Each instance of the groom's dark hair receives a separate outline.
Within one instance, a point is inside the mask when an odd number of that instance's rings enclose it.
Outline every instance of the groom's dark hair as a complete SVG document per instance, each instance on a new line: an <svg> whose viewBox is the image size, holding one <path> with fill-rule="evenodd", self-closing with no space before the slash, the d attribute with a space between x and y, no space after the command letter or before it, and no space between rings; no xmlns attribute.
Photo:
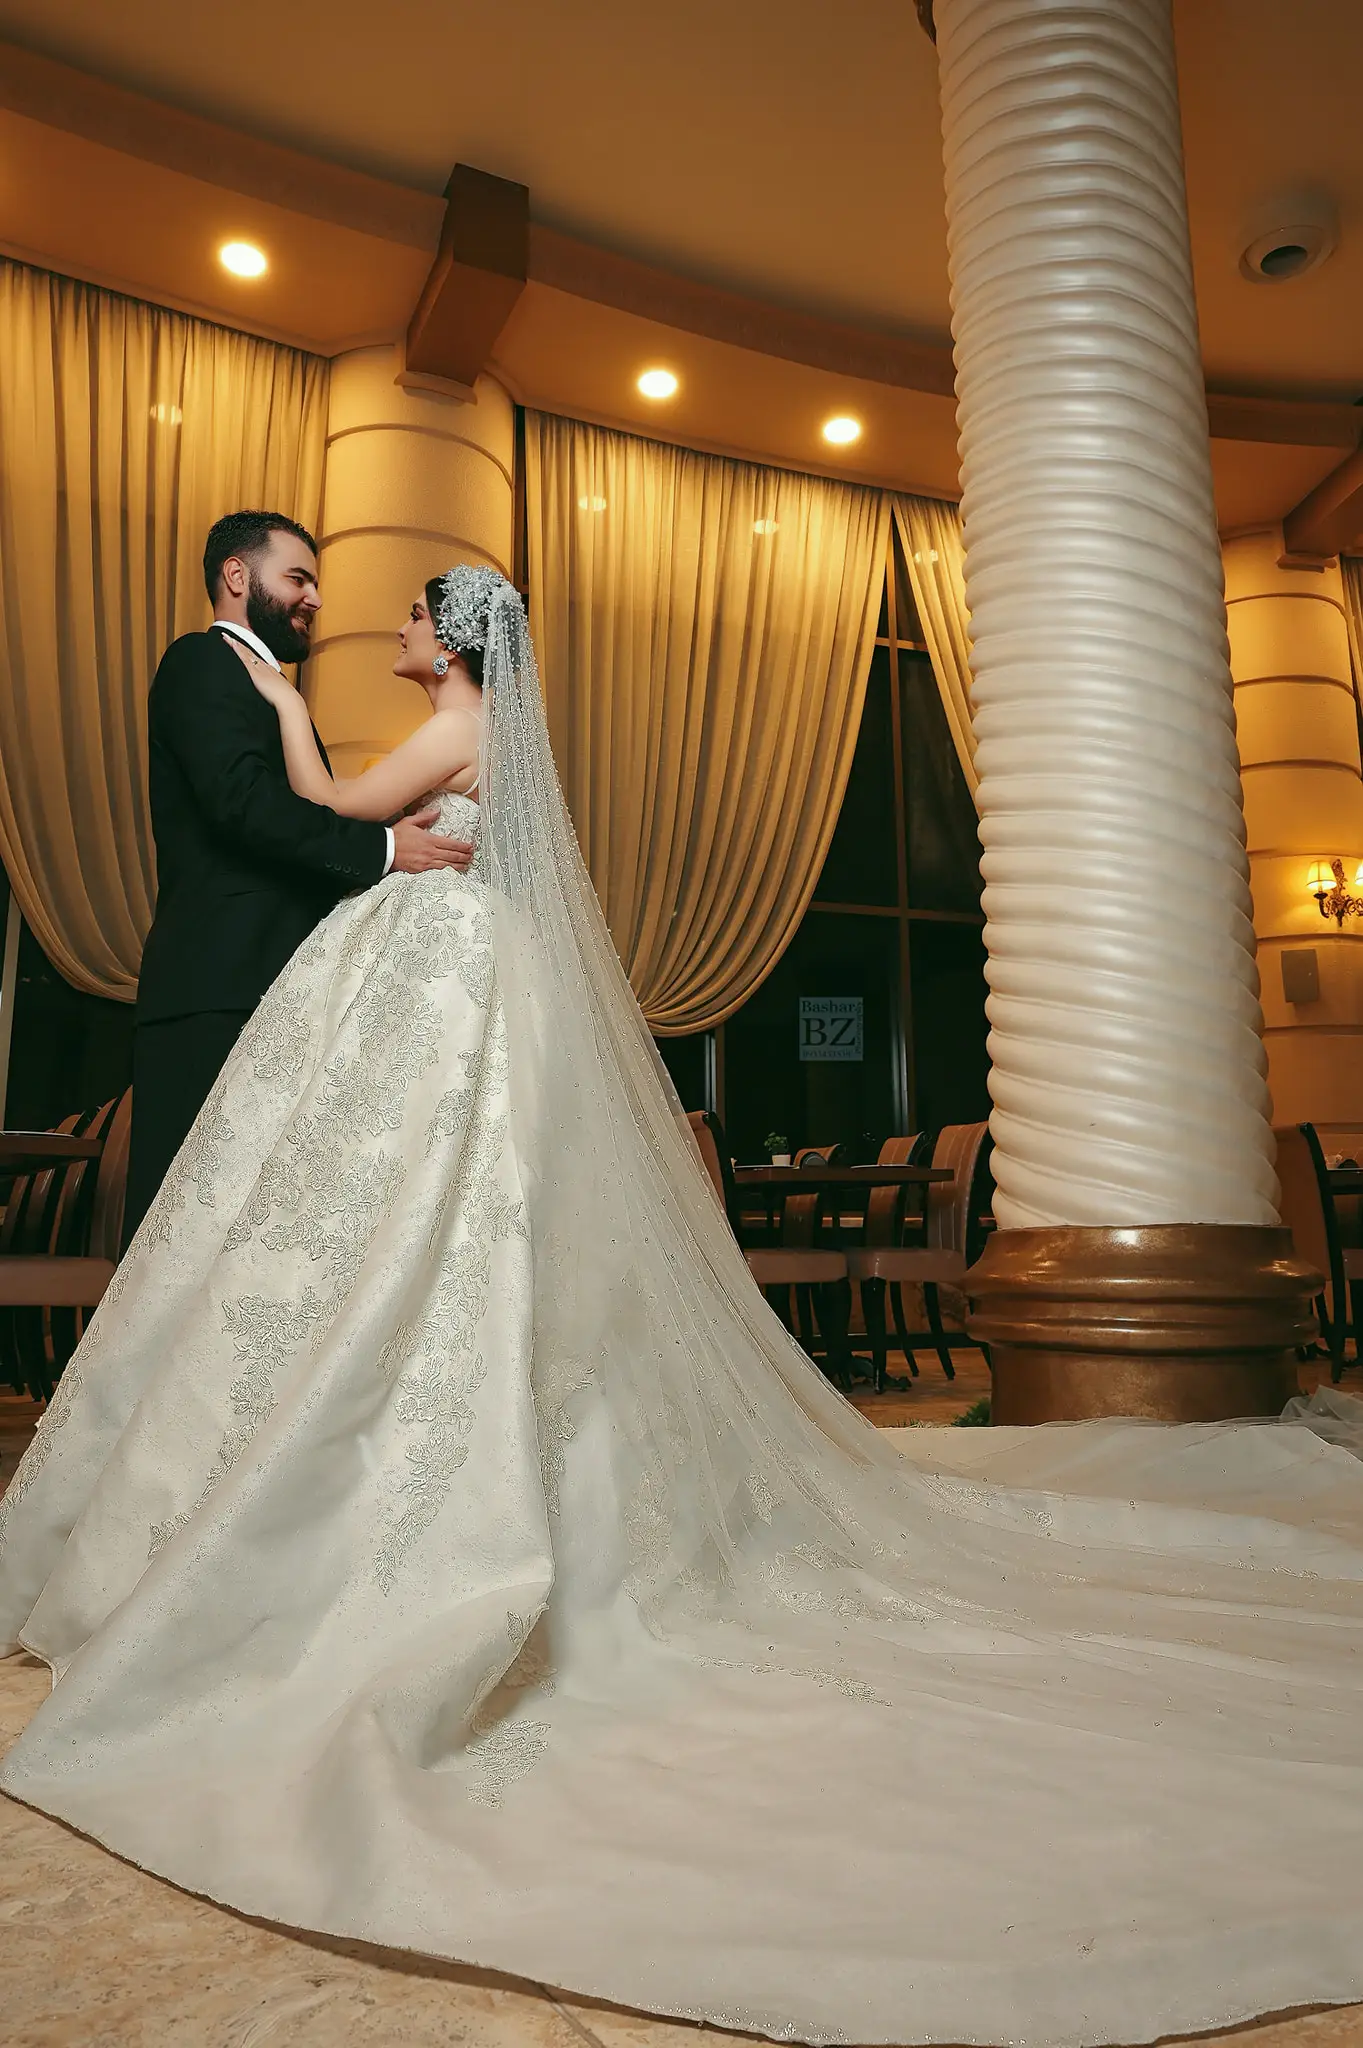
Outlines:
<svg viewBox="0 0 1363 2048"><path fill-rule="evenodd" d="M206 588L211 603L216 603L221 572L226 560L233 557L248 558L260 553L268 544L271 535L277 531L289 533L306 544L316 556L318 551L315 539L301 524L284 515L268 511L242 510L225 515L212 526L205 545L203 567Z"/></svg>

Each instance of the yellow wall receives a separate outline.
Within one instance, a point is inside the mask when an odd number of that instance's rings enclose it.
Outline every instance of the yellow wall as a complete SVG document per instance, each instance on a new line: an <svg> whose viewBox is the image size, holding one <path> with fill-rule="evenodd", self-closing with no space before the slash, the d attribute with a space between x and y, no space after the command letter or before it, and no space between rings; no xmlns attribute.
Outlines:
<svg viewBox="0 0 1363 2048"><path fill-rule="evenodd" d="M1338 566L1319 572L1280 569L1281 536L1276 530L1227 541L1224 548L1229 635L1275 1123L1314 1122L1327 1152L1353 1153L1363 1140L1363 920L1349 919L1341 933L1333 920L1324 921L1305 887L1312 859L1342 857L1349 883L1363 854L1363 789L1347 635ZM1284 949L1308 947L1317 952L1321 995L1309 1004L1291 1005L1284 997L1281 962Z"/></svg>
<svg viewBox="0 0 1363 2048"><path fill-rule="evenodd" d="M332 365L321 535L323 609L309 669L309 694L315 718L339 772L353 772L406 736L426 713L426 700L416 685L390 676L396 632L427 578L459 562L485 562L511 574L513 535L514 406L502 388L490 378L479 379L474 403L403 390L394 382L401 362L396 348L378 346L339 356Z"/></svg>

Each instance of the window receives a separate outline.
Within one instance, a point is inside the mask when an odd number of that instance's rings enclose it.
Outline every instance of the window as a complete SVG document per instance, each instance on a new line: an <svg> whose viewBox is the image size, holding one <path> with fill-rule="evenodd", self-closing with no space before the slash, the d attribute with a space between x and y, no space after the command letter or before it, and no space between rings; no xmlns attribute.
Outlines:
<svg viewBox="0 0 1363 2048"><path fill-rule="evenodd" d="M784 1132L794 1145L843 1143L853 1159L874 1159L885 1137L983 1119L988 1113L983 926L976 814L956 753L917 621L897 535L892 535L880 625L854 761L835 833L809 909L786 955L741 1010L714 1033L658 1042L686 1108L715 1107L737 1159L760 1159L768 1131ZM848 1057L802 1043L802 1010L838 1003L859 1005L860 1031Z"/></svg>

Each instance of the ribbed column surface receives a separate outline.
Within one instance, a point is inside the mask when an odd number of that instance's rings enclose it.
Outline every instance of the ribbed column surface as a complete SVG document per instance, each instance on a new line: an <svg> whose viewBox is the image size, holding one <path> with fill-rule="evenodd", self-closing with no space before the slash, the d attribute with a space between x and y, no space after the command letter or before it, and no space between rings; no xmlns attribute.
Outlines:
<svg viewBox="0 0 1363 2048"><path fill-rule="evenodd" d="M937 0L938 27L984 866L998 1222L1005 1226L1276 1222L1276 1192L1206 414L1190 266L1169 0Z"/></svg>

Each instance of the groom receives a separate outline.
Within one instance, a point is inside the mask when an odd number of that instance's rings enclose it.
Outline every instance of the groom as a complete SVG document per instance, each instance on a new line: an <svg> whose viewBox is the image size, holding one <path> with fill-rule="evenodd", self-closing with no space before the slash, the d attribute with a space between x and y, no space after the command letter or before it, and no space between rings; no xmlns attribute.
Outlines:
<svg viewBox="0 0 1363 2048"><path fill-rule="evenodd" d="M141 1221L252 1011L298 946L343 895L398 872L469 866L473 848L430 833L434 808L389 826L346 818L296 795L287 781L278 719L229 643L234 637L276 667L305 659L320 603L316 543L303 527L276 512L241 511L217 521L206 540L203 572L214 615L212 629L176 639L159 664L149 701L149 780L159 888L139 980L134 1045L132 1122L124 1234L125 1245Z"/></svg>

